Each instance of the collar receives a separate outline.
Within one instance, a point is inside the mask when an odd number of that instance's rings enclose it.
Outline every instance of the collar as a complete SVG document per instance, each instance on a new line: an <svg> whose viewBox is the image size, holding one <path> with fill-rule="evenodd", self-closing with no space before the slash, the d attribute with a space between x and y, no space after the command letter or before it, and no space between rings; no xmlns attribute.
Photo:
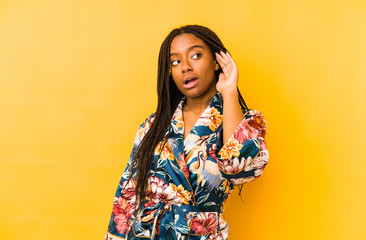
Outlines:
<svg viewBox="0 0 366 240"><path fill-rule="evenodd" d="M183 106L186 100L186 97L183 97L179 104L174 113L171 121L171 125L169 129L168 142L173 153L178 161L184 161L184 153L185 145L189 145L189 143L196 142L205 137L213 133L221 130L222 126L223 103L223 99L221 94L217 92L206 109L205 109L200 117L192 128L189 134L187 135L185 140L183 139L184 133L183 110Z"/></svg>

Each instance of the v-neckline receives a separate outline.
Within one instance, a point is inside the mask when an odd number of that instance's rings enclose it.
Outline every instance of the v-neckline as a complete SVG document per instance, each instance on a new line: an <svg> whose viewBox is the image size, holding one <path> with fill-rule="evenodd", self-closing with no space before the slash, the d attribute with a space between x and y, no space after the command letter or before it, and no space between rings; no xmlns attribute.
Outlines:
<svg viewBox="0 0 366 240"><path fill-rule="evenodd" d="M184 160L186 162L185 156L187 148L186 146L190 146L190 144L197 141L196 136L199 137L199 135L206 135L211 134L214 130L210 127L205 125L201 120L205 114L209 114L209 109L216 108L222 116L222 97L218 92L212 99L206 108L202 113L195 123L192 128L184 138L184 132L183 109L183 105L186 101L186 97L183 97L181 101L178 105L173 115L172 120L171 126L167 132L168 136L167 140L176 159L180 161L180 160Z"/></svg>
<svg viewBox="0 0 366 240"><path fill-rule="evenodd" d="M193 130L196 126L198 122L202 117L207 110L211 105L212 99L211 100L204 110L202 112L198 118L197 119L192 126L192 127L189 131L186 136L184 136L185 130L185 125L186 127L184 119L183 110L184 104L185 104L187 99L185 98L181 108L181 114L183 121L183 143L185 147L185 144L184 144L187 138L192 132Z"/></svg>

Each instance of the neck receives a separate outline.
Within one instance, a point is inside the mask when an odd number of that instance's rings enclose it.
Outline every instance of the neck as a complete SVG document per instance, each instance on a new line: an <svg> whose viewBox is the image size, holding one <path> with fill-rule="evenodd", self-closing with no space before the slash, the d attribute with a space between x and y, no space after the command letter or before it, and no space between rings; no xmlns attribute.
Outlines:
<svg viewBox="0 0 366 240"><path fill-rule="evenodd" d="M187 97L186 102L184 105L184 110L187 111L202 112L202 110L206 109L209 104L214 96L215 96L217 92L216 90L202 96L193 98L194 97Z"/></svg>

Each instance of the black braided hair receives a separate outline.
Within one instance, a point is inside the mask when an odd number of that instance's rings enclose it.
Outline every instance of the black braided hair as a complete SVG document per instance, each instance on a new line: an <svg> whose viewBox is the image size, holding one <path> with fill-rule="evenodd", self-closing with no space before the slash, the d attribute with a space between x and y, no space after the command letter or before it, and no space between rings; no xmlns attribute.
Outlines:
<svg viewBox="0 0 366 240"><path fill-rule="evenodd" d="M172 30L163 42L160 49L158 61L157 91L158 95L158 102L154 121L136 151L131 164L130 173L130 180L134 169L136 169L136 185L135 189L136 193L136 202L139 208L141 208L146 195L149 173L153 163L155 148L163 139L171 123L171 119L177 107L183 96L176 86L172 78L170 71L170 49L172 40L177 36L184 33L188 33L193 34L204 41L211 49L213 56L215 56L215 53L221 51L226 52L227 50L224 46L219 38L213 31L206 27L198 25L187 25ZM249 110L238 88L238 100L243 110ZM218 77L222 70L220 66L216 73L216 81L218 81Z"/></svg>

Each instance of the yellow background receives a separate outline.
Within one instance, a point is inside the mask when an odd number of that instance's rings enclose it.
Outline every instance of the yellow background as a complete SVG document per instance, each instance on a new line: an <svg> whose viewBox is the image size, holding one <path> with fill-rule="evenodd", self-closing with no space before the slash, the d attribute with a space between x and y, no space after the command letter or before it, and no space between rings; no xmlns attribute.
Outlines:
<svg viewBox="0 0 366 240"><path fill-rule="evenodd" d="M249 107L262 111L268 122L268 145L270 152L270 162L261 177L243 188L243 204L236 189L227 203L225 212L230 228L230 239L366 239L366 193L365 117L366 83L366 1L346 0L321 1L317 0L219 1L140 1L2 0L0 6L0 178L1 185L0 210L0 239L103 239L111 213L114 193L130 152L137 127L155 109L157 60L160 44L171 29L177 26L194 23L208 26L218 34L238 64L240 75L240 88Z"/></svg>

